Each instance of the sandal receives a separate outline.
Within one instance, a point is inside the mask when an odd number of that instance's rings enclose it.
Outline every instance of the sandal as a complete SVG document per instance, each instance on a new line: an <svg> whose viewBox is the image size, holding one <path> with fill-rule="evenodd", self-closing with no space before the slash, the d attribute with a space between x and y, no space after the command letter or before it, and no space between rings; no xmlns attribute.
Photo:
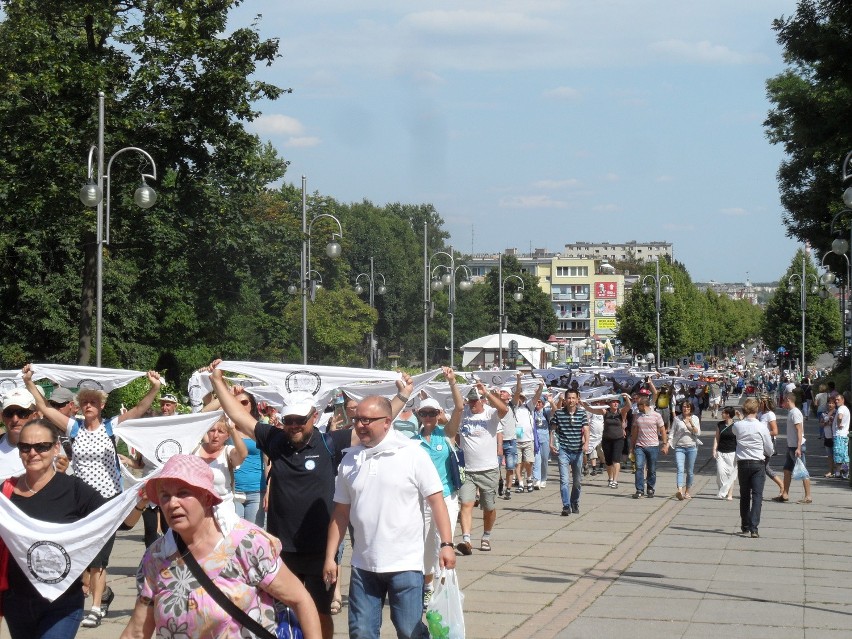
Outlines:
<svg viewBox="0 0 852 639"><path fill-rule="evenodd" d="M100 626L102 617L100 614L92 610L91 609L83 619L81 623L81 627L86 628L95 628Z"/></svg>
<svg viewBox="0 0 852 639"><path fill-rule="evenodd" d="M480 551L489 551L491 550L491 546L490 541L486 539L482 539L481 542L480 547Z"/></svg>
<svg viewBox="0 0 852 639"><path fill-rule="evenodd" d="M834 473L830 472L826 472L824 476L826 478L832 478L834 477Z"/></svg>
<svg viewBox="0 0 852 639"><path fill-rule="evenodd" d="M812 499L808 498L804 498L799 500L795 503L800 504L810 504L812 503Z"/></svg>
<svg viewBox="0 0 852 639"><path fill-rule="evenodd" d="M336 615L340 613L342 609L342 602L340 598L334 598L330 605L330 615Z"/></svg>
<svg viewBox="0 0 852 639"><path fill-rule="evenodd" d="M788 502L790 500L780 495L773 498L772 497L772 501L780 503Z"/></svg>

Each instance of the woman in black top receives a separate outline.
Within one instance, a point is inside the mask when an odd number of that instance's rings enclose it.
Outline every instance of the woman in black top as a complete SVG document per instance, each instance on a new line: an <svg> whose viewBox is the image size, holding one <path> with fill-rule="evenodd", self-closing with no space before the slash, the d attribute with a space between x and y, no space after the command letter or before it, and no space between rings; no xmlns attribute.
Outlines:
<svg viewBox="0 0 852 639"><path fill-rule="evenodd" d="M626 435L626 419L631 406L631 399L629 395L623 394L609 398L609 408L591 406L585 402L581 402L582 407L589 412L604 416L604 422L601 445L603 449L608 477L608 484L610 488L617 488L620 469L620 461Z"/></svg>
<svg viewBox="0 0 852 639"><path fill-rule="evenodd" d="M717 423L717 430L715 435L712 453L717 465L717 483L718 487L717 498L722 499L732 500L733 486L736 476L735 460L736 438L732 428L734 423L736 413L734 407L725 407L722 412L724 420Z"/></svg>

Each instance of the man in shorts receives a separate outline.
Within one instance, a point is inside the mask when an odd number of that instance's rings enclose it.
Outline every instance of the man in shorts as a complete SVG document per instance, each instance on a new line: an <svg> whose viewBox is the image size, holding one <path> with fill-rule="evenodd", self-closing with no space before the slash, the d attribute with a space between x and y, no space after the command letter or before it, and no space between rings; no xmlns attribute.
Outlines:
<svg viewBox="0 0 852 639"><path fill-rule="evenodd" d="M787 420L787 452L783 469L783 492L772 501L783 502L789 501L789 490L792 479L792 475L797 459L801 459L802 463L805 464L805 440L803 426L804 419L802 411L797 408L794 393L785 394L785 407L788 411ZM805 493L805 497L796 503L802 504L808 504L812 503L809 477L802 480Z"/></svg>
<svg viewBox="0 0 852 639"><path fill-rule="evenodd" d="M532 401L528 402L522 388L521 375L518 373L514 395L516 427L517 464L515 468L515 473L518 484L517 492L533 492L534 488L533 475L533 463L535 459L535 451L534 440L536 436L534 425L533 412L541 395L544 384L540 383ZM524 481L524 473L526 477L526 485Z"/></svg>
<svg viewBox="0 0 852 639"><path fill-rule="evenodd" d="M472 554L471 538L472 514L478 488L483 515L483 535L480 545L480 551L491 551L490 537L496 518L496 494L500 471L498 460L498 431L501 419L508 413L508 408L502 398L488 391L480 381L469 393L467 403L464 407L459 431L461 448L465 459L465 480L459 492L462 535L462 540L456 547L463 556ZM461 393L454 393L454 400L458 411ZM487 399L490 405L483 403Z"/></svg>

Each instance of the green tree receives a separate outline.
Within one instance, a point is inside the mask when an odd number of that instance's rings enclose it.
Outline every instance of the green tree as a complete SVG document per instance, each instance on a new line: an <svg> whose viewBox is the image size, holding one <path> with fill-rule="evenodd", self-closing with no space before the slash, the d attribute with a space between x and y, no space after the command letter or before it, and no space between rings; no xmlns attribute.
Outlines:
<svg viewBox="0 0 852 639"><path fill-rule="evenodd" d="M787 70L767 81L767 94L774 106L764 123L770 142L783 145L786 155L778 171L782 205L786 210L783 220L789 235L811 243L821 253L827 252L832 238L829 230L833 215L843 207L840 197L843 187L840 176L841 161L852 146L852 132L847 125L852 117L852 57L850 53L849 34L852 29L852 6L843 0L800 0L794 15L777 19L773 25L779 44L783 47ZM838 261L831 267L842 274L844 269ZM848 230L849 222L847 217L843 223Z"/></svg>
<svg viewBox="0 0 852 639"><path fill-rule="evenodd" d="M810 259L806 259L804 251L799 249L781 280L780 285L768 303L765 312L762 330L764 342L772 352L783 346L796 359L801 361L802 330L801 325L801 296L802 262L805 258L805 284L806 300L805 323L805 358L809 363L819 354L829 351L841 341L841 327L839 313L835 299L823 299L818 292L818 272Z"/></svg>

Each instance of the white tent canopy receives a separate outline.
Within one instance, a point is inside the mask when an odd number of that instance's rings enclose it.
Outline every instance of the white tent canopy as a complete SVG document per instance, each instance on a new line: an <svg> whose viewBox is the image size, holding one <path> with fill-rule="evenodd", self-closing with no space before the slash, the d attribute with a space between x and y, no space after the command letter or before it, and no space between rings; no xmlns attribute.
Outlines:
<svg viewBox="0 0 852 639"><path fill-rule="evenodd" d="M557 351L556 347L537 339L511 333L502 333L502 348L504 352L504 362L506 358L505 354L509 349L509 343L513 340L517 342L517 348L522 358L535 368L541 368L546 367L546 358L544 354ZM480 364L485 364L485 353L491 351L494 355L493 360L498 361L501 338L499 334L492 334L474 340L462 346L463 356L462 366L466 367L480 358Z"/></svg>

